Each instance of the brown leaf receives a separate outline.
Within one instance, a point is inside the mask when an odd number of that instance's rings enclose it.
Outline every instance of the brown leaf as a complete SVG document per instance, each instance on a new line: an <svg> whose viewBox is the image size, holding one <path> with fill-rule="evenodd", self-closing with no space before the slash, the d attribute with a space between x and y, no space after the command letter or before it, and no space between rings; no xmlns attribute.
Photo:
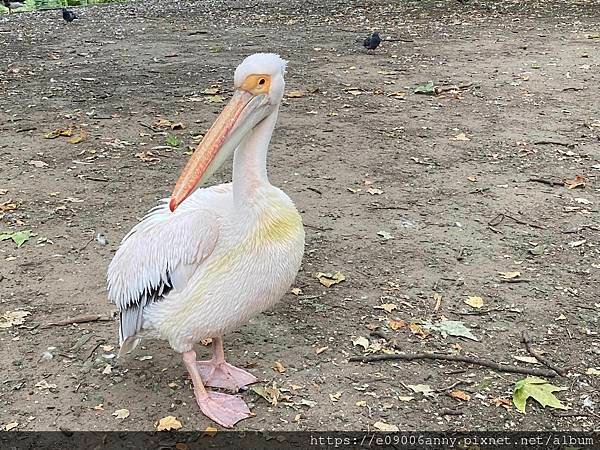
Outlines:
<svg viewBox="0 0 600 450"><path fill-rule="evenodd" d="M155 425L157 431L165 431L178 430L182 428L182 424L176 417L172 416L166 416L158 421Z"/></svg>
<svg viewBox="0 0 600 450"><path fill-rule="evenodd" d="M381 309L389 313L393 312L392 311L397 309L397 305L393 303L385 303L383 304L374 306L373 308L376 309Z"/></svg>
<svg viewBox="0 0 600 450"><path fill-rule="evenodd" d="M320 272L315 275L319 282L326 287L331 287L332 285L340 283L346 279L342 273L338 271L334 273L322 273Z"/></svg>
<svg viewBox="0 0 600 450"><path fill-rule="evenodd" d="M582 188L585 187L587 180L584 176L578 175L573 179L565 179L564 182L565 186L569 189L574 189L580 187Z"/></svg>
<svg viewBox="0 0 600 450"><path fill-rule="evenodd" d="M170 125L170 128L173 130L182 130L186 128L184 124L180 122L178 122Z"/></svg>
<svg viewBox="0 0 600 450"><path fill-rule="evenodd" d="M137 153L134 155L144 162L153 163L159 162L161 160L155 156L152 152L148 151L145 151Z"/></svg>
<svg viewBox="0 0 600 450"><path fill-rule="evenodd" d="M71 137L67 142L71 144L77 144L83 141L87 138L87 134L85 131L81 131L78 136Z"/></svg>
<svg viewBox="0 0 600 450"><path fill-rule="evenodd" d="M154 128L170 128L173 124L170 120L162 118L160 119L159 119L151 126Z"/></svg>
<svg viewBox="0 0 600 450"><path fill-rule="evenodd" d="M517 278L521 276L521 273L518 271L511 271L509 272L499 272L501 278L506 279L512 279Z"/></svg>
<svg viewBox="0 0 600 450"><path fill-rule="evenodd" d="M479 309L483 307L484 303L483 299L481 297L477 296L470 296L463 302L470 306L474 308Z"/></svg>
<svg viewBox="0 0 600 450"><path fill-rule="evenodd" d="M471 397L470 395L461 390L456 389L450 392L449 395L450 396L456 399L464 401L468 401L472 398Z"/></svg>
<svg viewBox="0 0 600 450"><path fill-rule="evenodd" d="M217 428L211 426L207 426L203 433L203 436L213 437L214 436L217 434L218 430Z"/></svg>
<svg viewBox="0 0 600 450"><path fill-rule="evenodd" d="M299 90L295 90L288 92L286 95L287 98L300 98L305 96L305 93Z"/></svg>
<svg viewBox="0 0 600 450"><path fill-rule="evenodd" d="M501 406L505 408L506 410L510 410L512 407L512 402L508 399L498 397L492 399L493 404L497 407Z"/></svg>
<svg viewBox="0 0 600 450"><path fill-rule="evenodd" d="M388 327L395 331L401 328L406 326L406 322L403 320L397 320L392 319L388 320Z"/></svg>
<svg viewBox="0 0 600 450"><path fill-rule="evenodd" d="M272 367L273 369L274 370L282 374L286 372L287 369L285 367L281 362L277 361L276 361Z"/></svg>
<svg viewBox="0 0 600 450"><path fill-rule="evenodd" d="M47 133L42 136L46 139L52 139L56 138L60 136L70 137L73 133L73 130L70 126L69 128L59 128Z"/></svg>
<svg viewBox="0 0 600 450"><path fill-rule="evenodd" d="M425 330L419 325L418 324L413 322L409 324L409 330L420 338L423 339L427 337L430 333L429 331Z"/></svg>

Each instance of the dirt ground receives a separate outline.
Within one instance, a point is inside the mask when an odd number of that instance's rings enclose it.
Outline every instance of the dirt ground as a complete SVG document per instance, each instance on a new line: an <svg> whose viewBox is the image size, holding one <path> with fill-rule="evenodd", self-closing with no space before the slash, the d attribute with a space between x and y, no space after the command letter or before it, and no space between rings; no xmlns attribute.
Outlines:
<svg viewBox="0 0 600 450"><path fill-rule="evenodd" d="M18 430L154 430L156 420L171 415L181 421L184 430L202 430L213 423L200 414L179 355L162 342L147 342L134 356L116 361L117 323L115 319L68 325L44 326L78 315L111 317L114 311L105 294L105 272L121 238L159 198L166 197L198 136L208 128L231 92L233 69L247 54L273 50L288 59L287 92L285 97L270 152L270 180L295 199L308 231L305 259L295 287L278 306L226 338L226 354L232 363L249 368L278 400L275 406L251 390L242 395L257 416L239 423L237 430L372 430L378 421L406 430L598 430L600 426L599 256L600 86L600 1L472 1L462 6L458 1L260 1L254 2L146 1L76 9L81 19L65 26L57 10L0 16L0 233L31 230L33 236L19 248L10 239L0 242L0 314L28 311L22 322L0 329L0 427ZM404 352L428 351L479 357L521 367L546 368L514 357L530 357L520 339L523 329L533 338L533 347L569 374L546 379L565 390L555 394L571 410L544 409L530 399L524 416L510 402L515 382L526 377L461 363L428 360L361 363L347 360L353 356L391 352L393 342ZM445 319L460 321L479 339L475 341L425 329ZM357 40L376 28L387 41L368 54ZM347 279L327 289L314 274L338 271ZM432 80L438 95L415 95L415 87ZM183 129L152 129L160 118L185 125ZM585 176L585 185L569 189L562 180ZM53 130L70 128L73 136L44 137ZM214 179L214 183L230 179L229 163ZM428 385L431 393L416 393L407 385ZM484 304L478 310L464 301L479 296ZM468 395L462 400L448 395L457 389ZM130 412L123 420L112 414L123 408ZM390 340L370 335L377 326Z"/></svg>

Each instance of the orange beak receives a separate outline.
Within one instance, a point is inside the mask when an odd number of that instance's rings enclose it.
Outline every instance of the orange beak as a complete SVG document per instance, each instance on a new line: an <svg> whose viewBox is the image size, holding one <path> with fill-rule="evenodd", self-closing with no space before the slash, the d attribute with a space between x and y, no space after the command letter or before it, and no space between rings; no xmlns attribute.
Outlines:
<svg viewBox="0 0 600 450"><path fill-rule="evenodd" d="M254 113L260 106L260 102L252 101L260 99L245 90L237 90L197 147L195 151L184 168L172 192L169 208L173 211L193 192L200 182L212 175L238 145L246 131L252 127L252 121L248 121L250 114Z"/></svg>

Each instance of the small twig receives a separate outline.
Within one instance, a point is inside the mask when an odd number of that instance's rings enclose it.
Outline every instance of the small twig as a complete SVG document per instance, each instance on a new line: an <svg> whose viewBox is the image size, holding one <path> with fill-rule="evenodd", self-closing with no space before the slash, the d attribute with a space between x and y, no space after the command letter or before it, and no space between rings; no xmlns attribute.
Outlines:
<svg viewBox="0 0 600 450"><path fill-rule="evenodd" d="M488 223L489 226L494 227L498 225L503 222L504 218L510 219L519 224L529 226L533 228L544 229L544 227L539 225L527 222L520 219L511 215L504 213L499 213L491 220Z"/></svg>
<svg viewBox="0 0 600 450"><path fill-rule="evenodd" d="M382 42L406 42L410 43L415 41L411 39L401 38L397 38L399 39L382 39Z"/></svg>
<svg viewBox="0 0 600 450"><path fill-rule="evenodd" d="M105 341L98 341L94 347L89 351L88 352L87 356L84 359L84 361L87 361L94 353L103 343Z"/></svg>
<svg viewBox="0 0 600 450"><path fill-rule="evenodd" d="M449 386L433 390L435 391L433 392L443 392L448 391L455 388L457 386L461 384L472 384L472 382L460 380L457 381Z"/></svg>
<svg viewBox="0 0 600 450"><path fill-rule="evenodd" d="M440 409L439 415L443 415L441 416L448 415L455 415L453 416L463 415L465 411L461 410L443 409L441 411Z"/></svg>
<svg viewBox="0 0 600 450"><path fill-rule="evenodd" d="M88 240L85 245L78 250L80 252L87 248L87 247L95 238L95 236L94 236Z"/></svg>
<svg viewBox="0 0 600 450"><path fill-rule="evenodd" d="M567 374L567 371L558 367L553 363L549 361L549 360L542 356L531 348L531 344L532 342L526 330L522 331L522 341L525 345L527 352L535 358L541 363L547 367L551 369L564 378Z"/></svg>
<svg viewBox="0 0 600 450"><path fill-rule="evenodd" d="M149 129L155 133L158 133L162 131L160 130L158 130L149 125L145 124L141 122L138 122L138 124L148 129Z"/></svg>
<svg viewBox="0 0 600 450"><path fill-rule="evenodd" d="M37 127L33 126L29 127L28 127L17 129L16 132L17 133L32 131L37 130Z"/></svg>
<svg viewBox="0 0 600 450"><path fill-rule="evenodd" d="M65 319L57 322L52 322L42 325L42 328L47 328L53 326L62 326L69 325L77 323L83 323L99 321L111 321L112 319L104 315L96 314L91 315L83 315Z"/></svg>
<svg viewBox="0 0 600 450"><path fill-rule="evenodd" d="M570 417L586 417L590 416L590 414L583 412L577 412L573 411L575 412L564 412L560 413L556 412L552 412L553 417L559 417L563 418Z"/></svg>
<svg viewBox="0 0 600 450"><path fill-rule="evenodd" d="M317 226L304 223L303 226L307 228L315 229L322 232L334 230L332 229L334 228L328 227L325 228Z"/></svg>
<svg viewBox="0 0 600 450"><path fill-rule="evenodd" d="M585 89L584 87L566 87L562 89L563 92L568 91L581 91Z"/></svg>
<svg viewBox="0 0 600 450"><path fill-rule="evenodd" d="M312 187L308 186L310 187L307 187L307 189L316 193L320 195L322 195L322 192L316 188Z"/></svg>
<svg viewBox="0 0 600 450"><path fill-rule="evenodd" d="M564 146L571 149L575 147L575 144L562 141L550 140L539 140L541 141L536 141L532 143L535 145L555 145Z"/></svg>
<svg viewBox="0 0 600 450"><path fill-rule="evenodd" d="M109 182L110 180L106 178L100 178L96 177L84 176L83 178L86 180L102 182Z"/></svg>
<svg viewBox="0 0 600 450"><path fill-rule="evenodd" d="M410 209L406 206L367 206L367 209L374 210L405 210Z"/></svg>
<svg viewBox="0 0 600 450"><path fill-rule="evenodd" d="M516 277L518 278L500 278L501 283L502 282L509 283L518 283L531 282L529 281L531 280L522 278Z"/></svg>
<svg viewBox="0 0 600 450"><path fill-rule="evenodd" d="M557 181L536 177L531 177L526 181L531 182L535 182L550 185L551 187L564 185L564 181Z"/></svg>

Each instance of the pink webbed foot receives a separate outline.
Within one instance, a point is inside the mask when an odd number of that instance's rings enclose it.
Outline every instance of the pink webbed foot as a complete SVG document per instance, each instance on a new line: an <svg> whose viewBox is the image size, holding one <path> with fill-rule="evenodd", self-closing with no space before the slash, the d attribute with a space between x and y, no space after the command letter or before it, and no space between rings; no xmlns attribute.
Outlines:
<svg viewBox="0 0 600 450"><path fill-rule="evenodd" d="M218 363L213 360L208 361L197 361L197 366L205 385L211 387L222 388L237 392L242 389L246 389L248 385L253 384L259 381L254 375L244 370L225 362Z"/></svg>
<svg viewBox="0 0 600 450"><path fill-rule="evenodd" d="M238 422L251 416L251 412L246 404L240 397L217 392L207 392L207 396L201 396L197 398L197 403L202 411L206 416L222 426L227 428L231 428Z"/></svg>

